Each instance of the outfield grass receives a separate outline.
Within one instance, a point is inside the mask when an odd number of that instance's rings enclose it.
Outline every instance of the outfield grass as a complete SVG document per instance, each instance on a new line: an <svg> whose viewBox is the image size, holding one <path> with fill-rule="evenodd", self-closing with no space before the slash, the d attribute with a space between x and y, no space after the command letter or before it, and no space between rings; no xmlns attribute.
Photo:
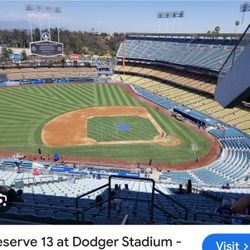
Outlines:
<svg viewBox="0 0 250 250"><path fill-rule="evenodd" d="M0 89L0 150L5 151L32 152L37 152L37 148L41 148L44 153L53 153L57 152L63 155L70 155L88 157L98 157L118 159L138 161L147 161L151 159L158 162L184 162L193 160L197 157L191 151L191 145L196 144L198 149L197 156L205 155L209 149L209 142L204 136L186 127L181 123L165 116L132 98L119 86L95 84L82 84L80 85L61 85L29 86L13 88L6 88ZM176 147L163 147L157 144L129 145L89 146L85 146L49 148L44 145L41 140L41 130L44 125L53 118L61 114L74 110L88 107L103 106L145 106L158 123L167 134L179 137L183 143Z"/></svg>
<svg viewBox="0 0 250 250"><path fill-rule="evenodd" d="M92 138L99 142L106 141L126 141L147 140L152 140L155 136L159 135L158 131L155 128L149 119L140 117L128 116L119 116L111 117L105 116L103 117L95 117L88 120L87 129L88 127L88 137ZM128 130L120 130L116 127L123 124L131 125Z"/></svg>

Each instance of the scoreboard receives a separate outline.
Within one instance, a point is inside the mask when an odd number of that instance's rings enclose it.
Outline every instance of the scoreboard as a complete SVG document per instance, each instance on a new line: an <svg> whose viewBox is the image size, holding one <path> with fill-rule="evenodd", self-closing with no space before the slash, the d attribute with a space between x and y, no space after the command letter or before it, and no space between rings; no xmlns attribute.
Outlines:
<svg viewBox="0 0 250 250"><path fill-rule="evenodd" d="M47 57L52 56L62 55L63 53L63 44L61 43L50 41L37 41L39 42L34 42L30 43L31 54L36 55Z"/></svg>
<svg viewBox="0 0 250 250"><path fill-rule="evenodd" d="M31 54L45 57L49 57L54 56L63 55L63 44L58 42L51 41L50 35L48 32L44 32L41 37L41 41L31 42L30 45Z"/></svg>

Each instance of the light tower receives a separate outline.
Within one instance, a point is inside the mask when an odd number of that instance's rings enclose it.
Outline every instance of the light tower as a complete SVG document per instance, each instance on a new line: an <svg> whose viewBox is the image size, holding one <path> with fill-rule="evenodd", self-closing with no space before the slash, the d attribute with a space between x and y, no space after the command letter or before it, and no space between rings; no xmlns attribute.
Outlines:
<svg viewBox="0 0 250 250"><path fill-rule="evenodd" d="M125 75L125 67L126 53L126 39L125 37L122 43L122 49L123 61L122 59L123 72Z"/></svg>
<svg viewBox="0 0 250 250"><path fill-rule="evenodd" d="M59 25L59 14L62 13L62 9L59 7L55 7L55 10L57 22L57 28L58 38L58 42L60 42L60 35L59 32L60 34Z"/></svg>
<svg viewBox="0 0 250 250"><path fill-rule="evenodd" d="M249 12L250 10L250 2L245 2L241 4L240 7L240 12L242 12L242 20L241 22L243 25L244 21L245 12Z"/></svg>
<svg viewBox="0 0 250 250"><path fill-rule="evenodd" d="M182 18L184 18L185 13L183 12L185 11L161 11L157 13L157 18L158 18L160 22L160 27L161 25L161 20L165 20L167 21L171 19L174 21L176 20L176 18L180 20L179 27L181 24ZM161 32L161 26L159 29L159 32ZM179 28L178 26L178 31L179 33ZM166 31L167 33L167 29L166 27ZM174 29L176 28L174 27L173 27ZM167 25L167 22L166 23Z"/></svg>
<svg viewBox="0 0 250 250"><path fill-rule="evenodd" d="M39 23L40 36L41 38L42 31L41 22L41 18L43 14L47 14L48 28L49 33L51 36L50 27L50 14L56 14L57 23L58 39L58 43L60 39L59 36L59 27L58 29L59 23L58 18L58 14L62 13L62 9L60 7L56 6L51 6L36 4L29 4L25 6L25 11L28 13L30 25L31 42L33 41L32 22L32 13L38 15Z"/></svg>

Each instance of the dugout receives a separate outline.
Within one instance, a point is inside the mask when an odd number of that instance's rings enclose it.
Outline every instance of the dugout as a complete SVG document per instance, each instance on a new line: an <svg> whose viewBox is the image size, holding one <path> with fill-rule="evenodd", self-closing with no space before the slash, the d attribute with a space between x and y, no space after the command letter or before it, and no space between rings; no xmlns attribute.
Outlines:
<svg viewBox="0 0 250 250"><path fill-rule="evenodd" d="M182 110L178 108L173 108L174 113L180 114L183 117L190 120L191 121L196 124L200 126L205 126L206 124L206 120L189 110L185 111L186 110Z"/></svg>

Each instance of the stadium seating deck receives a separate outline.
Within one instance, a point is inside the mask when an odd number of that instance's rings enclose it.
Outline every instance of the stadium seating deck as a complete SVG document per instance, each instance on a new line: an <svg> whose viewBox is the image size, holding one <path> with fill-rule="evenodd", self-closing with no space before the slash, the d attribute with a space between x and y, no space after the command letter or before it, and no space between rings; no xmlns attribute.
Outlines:
<svg viewBox="0 0 250 250"><path fill-rule="evenodd" d="M162 80L163 80L171 82L181 86L184 86L188 88L194 89L194 90L206 92L210 94L214 94L215 89L216 85L215 84L216 81L214 77L196 74L179 70L174 70L169 68L161 69L159 66L158 69L154 68L148 68L148 71L144 72L141 70L145 69L143 67L135 66L129 66L121 67L123 66L118 66L115 68L115 72L122 73L124 72L128 74L137 74L142 76L159 78L157 79ZM133 77L131 80L133 81Z"/></svg>
<svg viewBox="0 0 250 250"><path fill-rule="evenodd" d="M76 209L76 199L74 198L76 193L82 194L108 183L108 180L104 178L100 180L94 179L90 176L81 179L77 179L75 183L61 182L59 186L52 185L45 188L45 184L41 184L32 190L28 187L24 189L24 203L16 203L5 212L0 213L0 218L17 220L49 224L79 224L120 224L125 215L128 215L128 224L183 224L219 224L228 223L228 219L224 216L215 213L222 195L229 199L237 199L248 193L248 189L235 189L227 190L222 194L220 190L215 188L207 188L206 191L210 195L203 195L203 192L195 192L191 194L176 194L177 185L158 183L156 187L154 203L155 207L153 213L153 221L151 221L152 182L139 179L127 180L129 179L114 179L111 186L113 189L115 184L121 185L122 188L126 182L129 187L129 192L125 195L118 196L124 199L119 206L111 209L110 217L108 219L108 207L106 201L102 205L94 206L96 195L102 195L105 200L108 196L107 189L98 190L77 201L79 205ZM210 199L211 196L218 197L219 199ZM39 192L43 187L44 193ZM159 193L158 190L164 194Z"/></svg>
<svg viewBox="0 0 250 250"><path fill-rule="evenodd" d="M126 59L131 60L156 61L160 62L164 62L176 64L193 66L203 68L219 71L219 70L233 49L233 45L236 43L226 43L222 40L218 40L216 45L213 40L203 40L195 39L184 43L179 40L174 41L174 39L169 40L165 39L156 39L152 38L142 39L134 37L133 39L129 37L126 41ZM123 50L121 45L117 53L117 58L123 59ZM241 52L241 50L238 50L235 56L237 57Z"/></svg>
<svg viewBox="0 0 250 250"><path fill-rule="evenodd" d="M232 109L225 109L219 105L216 101L212 99L193 92L168 85L155 80L150 79L146 77L137 76L136 78L128 74L114 74L112 78L115 81L122 81L126 83L133 84L148 90L151 92L161 96L181 105L184 105L188 108L193 110L194 109L203 113L211 117L215 118L238 128L245 132L249 133L250 127L249 129L250 123L249 112L246 108L242 108L236 107Z"/></svg>
<svg viewBox="0 0 250 250"><path fill-rule="evenodd" d="M7 68L3 70L2 70L6 75L9 81L10 80L17 80L36 79L57 78L61 78L88 77L96 77L98 76L96 68L78 67L77 68L71 67L63 67L65 68L59 67L55 67L47 68L39 67L37 68Z"/></svg>

